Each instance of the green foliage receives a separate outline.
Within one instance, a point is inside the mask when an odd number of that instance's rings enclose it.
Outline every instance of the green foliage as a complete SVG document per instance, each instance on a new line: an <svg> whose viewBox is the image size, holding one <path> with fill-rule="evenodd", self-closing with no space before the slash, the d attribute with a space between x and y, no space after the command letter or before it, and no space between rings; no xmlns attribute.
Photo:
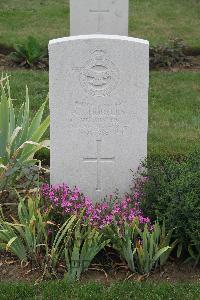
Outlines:
<svg viewBox="0 0 200 300"><path fill-rule="evenodd" d="M97 229L93 228L88 224L89 220L84 223L86 224L81 224L81 217L76 225L74 234L73 238L70 243L65 241L65 259L67 268L67 272L66 276L67 280L72 281L76 279L79 280L82 273L87 271L92 261L95 257L109 242L109 240L104 238L103 233L100 233Z"/></svg>
<svg viewBox="0 0 200 300"><path fill-rule="evenodd" d="M48 248L46 256L47 260L46 269L51 271L49 272L54 274L56 274L56 268L60 259L62 258L64 253L65 245L67 243L72 239L72 235L77 222L77 217L74 215L67 219L55 233L53 237L49 242L48 244Z"/></svg>
<svg viewBox="0 0 200 300"><path fill-rule="evenodd" d="M190 256L186 261L186 262L190 262L194 263L194 267L196 267L200 262L200 246L199 244L195 245L197 244L190 244L188 247L188 251L190 255Z"/></svg>
<svg viewBox="0 0 200 300"><path fill-rule="evenodd" d="M15 47L15 52L13 52L10 54L10 58L15 62L21 65L22 66L27 65L30 67L36 64L42 60L43 57L47 55L47 51L41 48L41 47L38 41L34 37L30 36L29 36L24 44L16 44Z"/></svg>
<svg viewBox="0 0 200 300"><path fill-rule="evenodd" d="M114 224L111 226L107 226L105 230L105 235L109 237L110 238L113 249L115 249L122 259L127 263L129 268L132 272L136 272L136 268L135 263L134 256L136 252L135 242L137 237L137 233L135 223L131 226L125 222L121 228L118 226Z"/></svg>
<svg viewBox="0 0 200 300"><path fill-rule="evenodd" d="M172 230L166 236L165 231L165 225L161 230L159 223L156 222L153 227L151 232L146 224L143 230L142 230L137 227L137 230L139 234L139 238L136 242L136 251L135 256L137 263L137 267L140 274L148 274L151 270L159 265L164 265L167 261L171 252L176 244L176 240L172 245L172 247L169 246L171 238Z"/></svg>
<svg viewBox="0 0 200 300"><path fill-rule="evenodd" d="M173 67L177 65L183 65L187 60L185 53L184 55L185 46L183 43L183 41L179 39L175 39L175 40L170 41L170 43L164 45L156 46L150 48L150 66L151 68L164 67Z"/></svg>
<svg viewBox="0 0 200 300"><path fill-rule="evenodd" d="M165 224L161 230L159 223L155 222L153 228L149 229L147 224L141 229L137 220L131 226L126 223L123 224L122 229L115 225L109 226L105 229L105 235L111 239L111 246L118 252L121 257L128 265L129 269L133 272L138 272L141 274L147 274L159 265L164 265L167 261L173 249L177 243L175 240L170 247L170 245L172 230L166 234L165 229Z"/></svg>
<svg viewBox="0 0 200 300"><path fill-rule="evenodd" d="M144 213L153 219L165 220L167 230L175 228L173 236L177 239L182 242L184 250L187 250L189 244L196 246L196 249L200 249L200 221L199 223L200 215L200 151L195 151L190 154L182 161L175 161L169 158L163 158L158 160L149 158L144 165L148 170L145 175L148 175L148 181L143 186L141 191L143 195L141 203Z"/></svg>
<svg viewBox="0 0 200 300"><path fill-rule="evenodd" d="M56 224L52 223L49 217L50 208L45 210L38 194L34 198L29 197L28 199L19 199L17 218L12 217L12 222L8 222L3 215L2 209L1 208L0 229L0 249L8 251L17 256L22 261L39 263L44 269L44 273L49 273L55 275L58 263L62 258L65 245L72 237L77 220L76 216L69 217L60 228L57 228ZM53 238L49 233L50 226L55 228Z"/></svg>
<svg viewBox="0 0 200 300"><path fill-rule="evenodd" d="M158 226L157 230L160 231L160 248L168 247L168 251L167 249L164 253L163 252L159 259L160 266L162 266L166 264L171 254L171 253L178 244L179 246L179 241L176 239L175 241L172 236L174 229L169 230L166 234L166 230L165 221L164 221L162 226L162 230L159 226L159 223L156 223L157 228ZM172 240L172 244L171 242Z"/></svg>
<svg viewBox="0 0 200 300"><path fill-rule="evenodd" d="M41 247L47 248L47 225L48 215L41 212L40 205L40 199L38 196L34 198L22 199L21 197L18 206L18 219L13 218L13 222L7 222L4 217L1 208L0 227L0 248L10 252L18 257L22 261L33 261L38 262L38 258L41 251Z"/></svg>
<svg viewBox="0 0 200 300"><path fill-rule="evenodd" d="M26 262L37 263L43 270L44 276L57 276L57 269L60 264L65 265L66 276L67 280L72 281L76 279L80 279L80 275L86 271L94 258L109 242L109 240L104 238L103 234L88 224L89 220L82 224L82 218L77 219L77 216L74 215L68 218L64 223L59 226L50 220L50 214L51 207L44 209L42 201L37 194L34 198L29 197L28 199L19 199L17 218L12 217L12 221L8 222L4 216L2 210L0 212L0 249L9 252L18 257L21 262Z"/></svg>
<svg viewBox="0 0 200 300"><path fill-rule="evenodd" d="M0 102L0 189L4 188L11 181L13 184L13 181L19 173L22 167L28 164L35 164L37 160L33 160L34 154L40 149L48 146L49 142L47 141L41 141L42 137L48 128L50 120L48 115L42 122L43 113L46 103L46 101L42 104L30 123L30 113L28 89L26 87L26 99L20 108L18 114L16 114L11 97L9 80L8 77L4 78L2 76L0 83L1 87Z"/></svg>

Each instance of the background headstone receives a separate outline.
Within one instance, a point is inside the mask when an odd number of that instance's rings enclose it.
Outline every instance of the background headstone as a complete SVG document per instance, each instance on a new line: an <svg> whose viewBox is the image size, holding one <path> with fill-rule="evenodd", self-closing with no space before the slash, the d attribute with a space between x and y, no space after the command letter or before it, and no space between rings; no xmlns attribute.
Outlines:
<svg viewBox="0 0 200 300"><path fill-rule="evenodd" d="M128 36L128 0L70 0L70 35L100 34L123 35Z"/></svg>
<svg viewBox="0 0 200 300"><path fill-rule="evenodd" d="M78 185L81 190L95 201L118 189L123 193L128 191L132 176L130 169L136 172L141 159L145 158L147 154L148 101L149 65L149 45L147 41L128 37L97 35L84 36L64 38L50 41L49 47L50 67L50 103L51 125L51 183L66 183L71 186Z"/></svg>

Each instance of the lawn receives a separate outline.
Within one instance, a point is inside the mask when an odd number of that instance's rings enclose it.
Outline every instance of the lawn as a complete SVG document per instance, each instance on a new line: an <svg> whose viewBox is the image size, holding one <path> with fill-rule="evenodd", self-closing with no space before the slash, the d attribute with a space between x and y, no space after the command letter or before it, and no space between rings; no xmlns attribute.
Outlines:
<svg viewBox="0 0 200 300"><path fill-rule="evenodd" d="M155 45L160 43L164 43L171 38L182 38L187 45L194 47L200 47L200 4L198 0L130 0L130 8L129 35L144 38L150 40L150 43ZM0 44L12 45L16 43L21 42L30 35L35 36L42 44L46 46L49 39L69 35L69 0L61 0L57 1L51 0L1 0L0 11Z"/></svg>
<svg viewBox="0 0 200 300"><path fill-rule="evenodd" d="M170 72L151 72L150 77L149 117L149 130L148 143L149 153L157 154L166 153L181 155L181 154L185 154L196 147L200 147L200 117L200 90L199 86L200 78L200 73L190 72L180 72L176 73ZM24 100L25 92L25 85L27 84L29 88L31 103L31 108L33 112L40 107L48 92L48 73L39 71L14 71L8 73L13 75L11 79L11 90L14 98L18 100L15 104L19 107L20 103Z"/></svg>
<svg viewBox="0 0 200 300"><path fill-rule="evenodd" d="M129 282L125 283L121 282L112 284L107 286L99 283L88 283L83 285L79 283L76 283L72 285L68 285L62 281L53 281L55 282L44 283L38 286L23 284L17 284L1 283L0 286L1 300L22 300L29 299L40 300L44 299L59 300L65 299L70 300L70 299L74 300L78 299L85 300L93 299L94 300L110 300L135 299L152 300L156 299L163 300L177 299L178 300L182 299L187 300L195 300L199 299L200 291L200 284L170 284L136 283Z"/></svg>

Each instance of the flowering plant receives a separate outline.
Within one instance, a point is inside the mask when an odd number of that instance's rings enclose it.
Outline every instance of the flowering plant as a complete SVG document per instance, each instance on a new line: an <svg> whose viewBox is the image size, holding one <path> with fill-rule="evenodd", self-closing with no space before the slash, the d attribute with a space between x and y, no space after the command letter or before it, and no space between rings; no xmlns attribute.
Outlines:
<svg viewBox="0 0 200 300"><path fill-rule="evenodd" d="M90 226L101 229L110 224L115 223L119 226L125 222L130 225L136 217L138 219L140 224L150 224L150 220L148 217L144 217L140 209L139 200L139 192L137 191L131 195L127 194L121 199L117 199L115 196L111 195L102 202L94 204L89 198L85 196L81 193L80 189L76 187L71 189L65 184L51 186L46 184L41 187L41 196L45 199L47 204L50 203L53 208L52 212L61 218L68 217L72 215L80 216L84 209L83 220L90 219Z"/></svg>

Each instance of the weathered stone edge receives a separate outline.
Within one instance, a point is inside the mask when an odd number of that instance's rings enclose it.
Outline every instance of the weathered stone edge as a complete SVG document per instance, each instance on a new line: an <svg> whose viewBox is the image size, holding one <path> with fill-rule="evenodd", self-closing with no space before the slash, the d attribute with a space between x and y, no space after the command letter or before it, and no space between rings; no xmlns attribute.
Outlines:
<svg viewBox="0 0 200 300"><path fill-rule="evenodd" d="M119 40L124 41L128 41L143 44L149 45L149 41L142 39L131 37L116 35L95 34L94 34L90 35L82 35L66 37L59 38L50 40L49 42L49 46L60 43L69 42L67 41L84 40L101 39Z"/></svg>

